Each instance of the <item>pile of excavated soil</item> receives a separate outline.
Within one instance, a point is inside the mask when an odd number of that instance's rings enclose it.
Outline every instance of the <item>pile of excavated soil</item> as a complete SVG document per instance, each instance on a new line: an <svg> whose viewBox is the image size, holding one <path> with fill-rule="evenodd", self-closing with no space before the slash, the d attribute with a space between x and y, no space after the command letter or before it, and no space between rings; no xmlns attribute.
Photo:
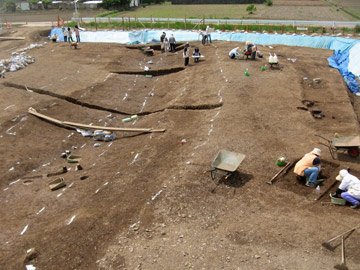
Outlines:
<svg viewBox="0 0 360 270"><path fill-rule="evenodd" d="M321 243L359 224L359 210L322 204L329 201L327 194L322 201L314 200L314 190L299 184L291 170L272 185L265 184L281 169L276 165L277 158L284 155L289 162L298 159L315 147L322 148L324 172L330 184L340 168L348 167L360 172L359 160L344 156L333 161L327 148L316 143L319 139L315 133L331 138L336 131L341 136L358 135L359 128L356 97L353 105L346 86L339 72L329 67L326 59L334 53L328 50L273 45L273 48L258 46L266 57L269 52L278 54L279 67L270 68L265 57L255 61L231 60L227 53L240 43L217 42L204 46L196 42L190 46L199 46L204 59L183 69L182 52L166 55L157 50L154 56L146 56L141 50L130 49L118 44L80 43L76 51L66 43L49 43L42 48L27 51L37 61L16 72L6 73L6 79L1 79L0 120L1 177L0 188L0 237L1 269L24 269L29 263L40 269L330 269L342 260L339 242L334 242L335 251L325 250ZM29 106L44 115L58 120L105 127L166 129L165 132L147 133L115 131L116 139L108 142L95 141L90 137L84 137L74 129L49 122L28 113ZM246 154L245 159L231 178L214 182L206 171L211 169L211 163L221 149ZM34 38L44 43L43 29L17 28L15 32L6 34L28 37L24 40L0 41L1 57L8 57L12 52L32 43ZM350 270L359 265L359 232L355 231L346 241L346 260ZM81 158L80 163L83 170L76 170L76 163L68 163L61 155L67 150ZM66 186L54 191L49 190L49 182L64 177ZM322 110L323 119L315 119L304 104L313 104L310 109ZM38 251L29 261L23 262L30 247ZM144 76L145 65L155 72L153 76ZM122 119L138 114L138 119L123 123ZM161 76L155 70L170 70ZM55 176L66 166L68 172ZM139 74L120 74L137 70ZM321 82L313 82L313 78L320 78ZM250 75L244 76L247 68Z"/></svg>

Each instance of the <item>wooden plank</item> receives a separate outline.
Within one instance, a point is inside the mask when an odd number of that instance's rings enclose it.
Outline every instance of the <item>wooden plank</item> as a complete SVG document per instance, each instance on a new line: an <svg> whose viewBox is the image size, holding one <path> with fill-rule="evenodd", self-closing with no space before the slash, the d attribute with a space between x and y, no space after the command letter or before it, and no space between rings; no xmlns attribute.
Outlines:
<svg viewBox="0 0 360 270"><path fill-rule="evenodd" d="M0 40L23 40L26 38L24 37L0 37Z"/></svg>
<svg viewBox="0 0 360 270"><path fill-rule="evenodd" d="M38 117L57 124L66 126L71 127L75 129L78 128L99 129L107 131L113 131L134 132L152 132L150 133L157 132L165 132L165 129L161 129L143 128L122 128L112 127L98 126L81 124L73 122L63 121L58 120L54 118L47 116L37 112L35 109L30 107L28 110L29 113Z"/></svg>
<svg viewBox="0 0 360 270"><path fill-rule="evenodd" d="M272 185L276 180L279 175L287 168L291 166L290 165L294 164L294 162L288 162L285 166L276 173L271 179L271 180L266 183Z"/></svg>

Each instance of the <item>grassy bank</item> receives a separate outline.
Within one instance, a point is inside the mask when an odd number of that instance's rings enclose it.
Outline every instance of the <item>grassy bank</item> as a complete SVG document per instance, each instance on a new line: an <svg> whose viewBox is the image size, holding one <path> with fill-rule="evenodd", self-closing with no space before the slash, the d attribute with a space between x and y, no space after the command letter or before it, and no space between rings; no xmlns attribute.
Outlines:
<svg viewBox="0 0 360 270"><path fill-rule="evenodd" d="M291 25L252 25L236 24L238 25L230 24L210 24L210 26L216 30L225 31L232 31L265 32L274 33L276 32L280 34L285 33L293 33L302 34L302 33L310 35L315 33L318 34L335 34L342 33L347 34L360 33L360 27L352 28L343 28L334 30L334 33L330 28L316 27L312 27L298 28ZM170 23L164 22L139 22L133 21L129 23L124 21L124 23L120 22L98 22L82 23L81 26L87 28L103 29L120 30L150 29L162 29L195 30L206 30L206 24L194 24L190 22L174 22ZM67 25L74 27L77 23L73 22Z"/></svg>

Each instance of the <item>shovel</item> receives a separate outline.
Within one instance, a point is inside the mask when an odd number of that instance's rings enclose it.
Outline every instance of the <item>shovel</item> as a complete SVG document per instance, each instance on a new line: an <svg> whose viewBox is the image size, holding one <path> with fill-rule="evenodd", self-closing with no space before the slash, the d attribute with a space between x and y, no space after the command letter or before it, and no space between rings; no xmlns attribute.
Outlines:
<svg viewBox="0 0 360 270"><path fill-rule="evenodd" d="M346 266L345 259L345 251L344 240L344 236L341 237L342 249L342 260L341 264L337 264L333 267L336 269L343 270L348 270L348 267Z"/></svg>

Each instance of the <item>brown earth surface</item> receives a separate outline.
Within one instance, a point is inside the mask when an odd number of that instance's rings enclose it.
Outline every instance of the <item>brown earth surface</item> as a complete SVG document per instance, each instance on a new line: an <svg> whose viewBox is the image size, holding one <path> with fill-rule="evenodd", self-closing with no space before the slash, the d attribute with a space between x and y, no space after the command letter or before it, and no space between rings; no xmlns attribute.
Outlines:
<svg viewBox="0 0 360 270"><path fill-rule="evenodd" d="M281 169L275 164L279 156L285 156L288 162L294 161L317 146L322 149L323 176L327 179L321 187L322 194L331 185L340 168L349 167L359 176L359 159L339 153L339 160L332 160L327 147L315 143L319 140L315 133L331 138L336 131L341 136L357 135L359 130L357 97L351 95L338 71L328 66L327 58L334 53L329 50L283 46L259 47L266 57L269 52L278 54L280 66L272 69L266 63L268 58L258 58L254 61L230 60L227 52L240 44L233 42L214 42L206 47L196 42L205 58L197 64L192 62L183 70L160 76L146 77L142 73L146 65L153 70L184 66L181 51L167 56L156 50L154 56L145 56L139 49L129 49L119 44L81 43L76 51L66 43L49 43L42 48L29 50L27 54L35 57L36 62L17 72L6 73L6 79L1 79L0 120L1 177L0 186L0 269L24 269L29 263L40 269L331 269L342 261L340 240L333 241L334 252L323 248L321 243L359 224L359 211L342 206L330 206L328 194L318 201L314 190L298 183L291 169L272 185L266 183ZM115 132L116 140L95 146L95 141L72 130L40 119L28 113L29 106L45 115L64 121L112 127L166 129L165 133L149 133ZM25 36L25 40L0 41L0 58L7 58L15 51L35 42L45 42L49 29L17 28L1 32L2 36ZM211 163L221 149L246 154L245 158L232 178L213 181L210 176ZM360 232L356 231L346 238L346 261L349 269L358 269L360 262L359 252ZM65 165L69 171L63 175L67 186L53 192L47 184L59 176L45 176L62 170ZM82 157L80 163L84 170L75 170L76 165L60 157L66 149ZM302 110L304 100L315 101L314 109L321 109L325 118L314 119L309 111ZM34 248L40 253L28 262L23 262L29 248ZM140 115L136 121L123 123L122 119L134 114ZM123 72L138 70L139 74L124 75L110 72ZM320 83L313 82L313 78L322 78ZM247 67L251 76L243 75Z"/></svg>

